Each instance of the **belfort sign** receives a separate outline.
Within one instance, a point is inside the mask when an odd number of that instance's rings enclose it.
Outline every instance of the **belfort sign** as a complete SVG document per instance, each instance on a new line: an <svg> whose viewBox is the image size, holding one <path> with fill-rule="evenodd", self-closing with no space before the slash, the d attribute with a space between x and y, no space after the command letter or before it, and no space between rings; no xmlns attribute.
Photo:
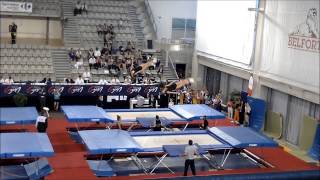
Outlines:
<svg viewBox="0 0 320 180"><path fill-rule="evenodd" d="M320 46L319 27L319 23L318 12L316 8L310 8L307 14L306 20L297 26L288 36L288 48L290 48L314 52L320 52Z"/></svg>

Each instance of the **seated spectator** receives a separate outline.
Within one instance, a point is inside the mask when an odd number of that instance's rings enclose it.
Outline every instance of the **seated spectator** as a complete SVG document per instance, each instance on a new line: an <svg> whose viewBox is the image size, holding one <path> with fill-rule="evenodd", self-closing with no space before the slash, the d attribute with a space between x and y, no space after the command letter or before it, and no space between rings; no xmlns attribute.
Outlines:
<svg viewBox="0 0 320 180"><path fill-rule="evenodd" d="M78 49L75 54L76 61L80 60L82 56L81 50L79 49Z"/></svg>
<svg viewBox="0 0 320 180"><path fill-rule="evenodd" d="M8 78L8 80L7 78L4 82L4 84L13 84L14 82L14 81L11 77L10 75Z"/></svg>
<svg viewBox="0 0 320 180"><path fill-rule="evenodd" d="M124 27L123 24L124 23L122 18L121 17L118 24L118 28L119 30Z"/></svg>
<svg viewBox="0 0 320 180"><path fill-rule="evenodd" d="M101 52L97 46L96 49L94 52L94 56L96 59L101 56Z"/></svg>
<svg viewBox="0 0 320 180"><path fill-rule="evenodd" d="M78 69L82 66L83 66L83 61L77 61L74 66L77 70Z"/></svg>
<svg viewBox="0 0 320 180"><path fill-rule="evenodd" d="M89 72L87 68L86 68L84 72L83 71L83 76L82 74L85 83L89 83L91 77L91 73Z"/></svg>
<svg viewBox="0 0 320 180"><path fill-rule="evenodd" d="M83 3L81 8L82 12L86 12L87 15L88 13L88 8L86 3Z"/></svg>
<svg viewBox="0 0 320 180"><path fill-rule="evenodd" d="M76 79L75 84L82 85L80 84L84 84L84 81L82 77L81 76L80 74L79 77Z"/></svg>
<svg viewBox="0 0 320 180"><path fill-rule="evenodd" d="M4 83L5 81L6 80L2 78L4 77L1 77L0 82L0 83Z"/></svg>
<svg viewBox="0 0 320 180"><path fill-rule="evenodd" d="M82 7L80 3L80 1L78 1L74 10L74 16L77 16L78 14L82 14L82 8L80 7Z"/></svg>
<svg viewBox="0 0 320 180"><path fill-rule="evenodd" d="M103 85L108 84L107 80L103 79L100 79L98 83L98 84Z"/></svg>
<svg viewBox="0 0 320 180"><path fill-rule="evenodd" d="M95 57L93 56L92 55L89 59L89 67L91 71L92 67L95 67L96 61Z"/></svg>
<svg viewBox="0 0 320 180"><path fill-rule="evenodd" d="M113 76L115 77L112 77L111 83L113 84L117 84L121 82L120 81L117 77Z"/></svg>
<svg viewBox="0 0 320 180"><path fill-rule="evenodd" d="M93 48L90 48L88 52L87 58L88 56L89 58L95 55L94 54Z"/></svg>
<svg viewBox="0 0 320 180"><path fill-rule="evenodd" d="M44 79L39 82L42 83L46 83L47 81L47 79L46 78L42 78Z"/></svg>
<svg viewBox="0 0 320 180"><path fill-rule="evenodd" d="M76 54L74 50L73 49L72 47L69 52L69 57L73 62L76 58Z"/></svg>

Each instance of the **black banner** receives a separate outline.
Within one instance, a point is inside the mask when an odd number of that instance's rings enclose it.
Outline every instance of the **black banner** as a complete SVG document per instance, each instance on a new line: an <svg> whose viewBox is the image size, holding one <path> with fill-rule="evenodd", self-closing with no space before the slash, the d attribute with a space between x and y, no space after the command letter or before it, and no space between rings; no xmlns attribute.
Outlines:
<svg viewBox="0 0 320 180"><path fill-rule="evenodd" d="M94 96L105 95L103 96L111 95L115 95L115 96L119 95L134 96L138 95L146 96L149 94L159 95L160 90L158 85L93 85L95 84L89 85L21 85L17 84L9 85L5 85L1 84L0 87L0 97L4 97L11 96L15 95L16 93L20 93L24 94L28 96L38 96L44 93L48 95L53 95L54 89L56 89L60 92L61 96Z"/></svg>

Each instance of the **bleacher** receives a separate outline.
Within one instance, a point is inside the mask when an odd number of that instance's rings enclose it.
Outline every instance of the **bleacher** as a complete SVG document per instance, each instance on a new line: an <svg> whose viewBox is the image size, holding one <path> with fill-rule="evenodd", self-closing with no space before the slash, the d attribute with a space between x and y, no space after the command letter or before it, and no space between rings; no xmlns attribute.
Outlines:
<svg viewBox="0 0 320 180"><path fill-rule="evenodd" d="M55 79L50 50L47 46L41 45L30 45L20 44L16 45L6 44L1 44L0 59L1 57L0 66L0 76L4 77L9 75L12 76L15 82L39 81L45 77L50 78L54 81Z"/></svg>

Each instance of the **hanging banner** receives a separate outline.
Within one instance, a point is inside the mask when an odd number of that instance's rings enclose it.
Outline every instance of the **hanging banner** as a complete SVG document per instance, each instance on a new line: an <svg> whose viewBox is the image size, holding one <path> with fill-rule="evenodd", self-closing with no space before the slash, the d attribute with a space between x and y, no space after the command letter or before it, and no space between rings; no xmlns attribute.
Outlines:
<svg viewBox="0 0 320 180"><path fill-rule="evenodd" d="M32 13L32 3L28 2L20 2L4 1L0 1L0 11L3 12L15 12L28 13Z"/></svg>
<svg viewBox="0 0 320 180"><path fill-rule="evenodd" d="M261 73L269 77L293 86L305 88L310 91L319 93L319 60L320 46L319 9L320 5L319 0L305 0L303 1L266 1L264 25L261 54L261 64L260 69Z"/></svg>
<svg viewBox="0 0 320 180"><path fill-rule="evenodd" d="M97 96L102 95L106 96L108 95L115 96L120 95L120 96L124 95L132 97L139 95L146 96L149 94L158 95L160 91L159 85L97 85L93 84L87 85L24 85L20 84L6 85L0 85L0 97L12 96L18 93L22 93L28 96L38 96L44 93L48 95L53 95L54 89L58 90L62 96Z"/></svg>

